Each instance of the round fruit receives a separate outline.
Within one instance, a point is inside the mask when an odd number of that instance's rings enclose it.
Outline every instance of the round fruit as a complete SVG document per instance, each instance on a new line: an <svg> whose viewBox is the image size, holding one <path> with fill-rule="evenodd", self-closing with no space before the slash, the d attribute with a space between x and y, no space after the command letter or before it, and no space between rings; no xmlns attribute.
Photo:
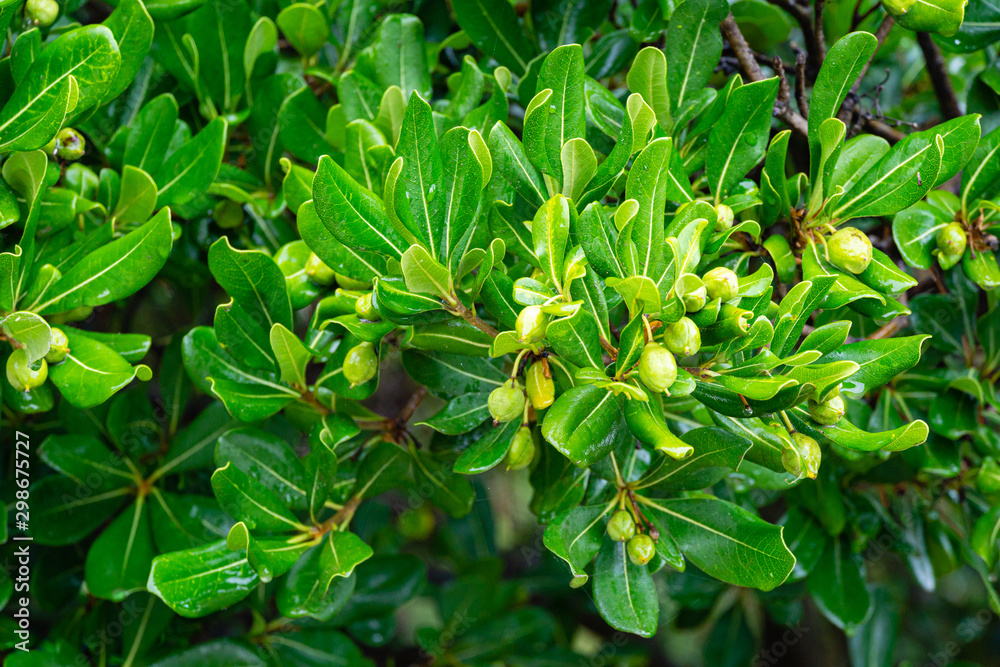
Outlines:
<svg viewBox="0 0 1000 667"><path fill-rule="evenodd" d="M635 535L636 529L635 522L631 514L625 510L618 510L612 516L607 525L607 534L612 540L620 542L627 542Z"/></svg>
<svg viewBox="0 0 1000 667"><path fill-rule="evenodd" d="M60 329L52 327L50 337L50 347L49 351L45 356L45 361L51 364L57 364L63 361L66 357L69 351L69 342L67 337L64 332Z"/></svg>
<svg viewBox="0 0 1000 667"><path fill-rule="evenodd" d="M690 318L682 317L681 319L668 325L665 329L663 336L663 342L665 347L674 354L683 357L691 356L699 351L701 344L700 329Z"/></svg>
<svg viewBox="0 0 1000 667"><path fill-rule="evenodd" d="M855 227L846 227L834 233L827 241L827 248L830 260L837 267L854 274L860 274L867 268L872 260L873 251L871 242L865 233Z"/></svg>
<svg viewBox="0 0 1000 667"><path fill-rule="evenodd" d="M7 379L11 386L21 393L42 385L47 378L48 370L47 362L42 358L40 365L37 369L33 369L28 361L27 353L21 348L16 348L8 358L6 366Z"/></svg>
<svg viewBox="0 0 1000 667"><path fill-rule="evenodd" d="M348 290L366 290L371 289L372 285L371 282L367 282L356 280L347 276L334 272L334 275L337 285L342 288Z"/></svg>
<svg viewBox="0 0 1000 667"><path fill-rule="evenodd" d="M693 291L686 294L682 297L686 312L691 313L702 310L708 301L707 291L705 287L701 286Z"/></svg>
<svg viewBox="0 0 1000 667"><path fill-rule="evenodd" d="M56 137L56 147L55 151L59 158L72 161L76 160L83 156L86 148L86 141L80 133L72 128L65 128L60 130Z"/></svg>
<svg viewBox="0 0 1000 667"><path fill-rule="evenodd" d="M216 223L220 228L227 229L233 229L239 227L244 222L244 213L242 205L230 200L221 200L215 207L213 211L213 217Z"/></svg>
<svg viewBox="0 0 1000 667"><path fill-rule="evenodd" d="M645 534L638 534L629 539L626 547L630 561L635 565L639 566L643 566L650 562L655 554L655 543L649 535Z"/></svg>
<svg viewBox="0 0 1000 667"><path fill-rule="evenodd" d="M804 434L794 431L791 435L792 441L792 446L782 451L782 461L787 472L798 477L816 478L821 458L821 451L816 440Z"/></svg>
<svg viewBox="0 0 1000 667"><path fill-rule="evenodd" d="M27 0L25 7L25 11L27 18L39 26L46 27L52 24L58 17L60 8L58 3L54 0Z"/></svg>
<svg viewBox="0 0 1000 667"><path fill-rule="evenodd" d="M542 362L535 362L528 370L526 376L526 388L527 394L532 406L535 410L539 410L547 408L554 402L555 394L555 387L553 379L546 375L546 364Z"/></svg>
<svg viewBox="0 0 1000 667"><path fill-rule="evenodd" d="M538 306L531 305L524 308L519 314L516 320L515 328L519 341L523 343L535 343L541 341L545 336L549 316Z"/></svg>
<svg viewBox="0 0 1000 667"><path fill-rule="evenodd" d="M952 222L940 229L937 233L936 238L937 246L943 256L950 258L960 257L965 251L967 244L967 238L965 229L959 222Z"/></svg>
<svg viewBox="0 0 1000 667"><path fill-rule="evenodd" d="M344 359L343 370L344 376L350 383L352 387L369 381L377 374L379 362L373 344L369 342L363 342L350 349Z"/></svg>
<svg viewBox="0 0 1000 667"><path fill-rule="evenodd" d="M515 435L506 456L506 465L508 470L520 470L530 465L534 457L535 451L535 446L530 429L524 425L518 429Z"/></svg>
<svg viewBox="0 0 1000 667"><path fill-rule="evenodd" d="M355 303L355 312L360 319L368 321L377 321L381 319L378 311L374 306L372 299L372 293L368 292L358 297Z"/></svg>
<svg viewBox="0 0 1000 667"><path fill-rule="evenodd" d="M724 302L732 300L737 294L739 287L737 273L726 267L717 267L705 273L702 279L705 284L705 288L709 299L713 300L717 298Z"/></svg>
<svg viewBox="0 0 1000 667"><path fill-rule="evenodd" d="M832 425L837 423L844 415L846 410L846 406L843 398L838 395L821 402L815 401L809 398L808 407L811 418L817 423L821 425Z"/></svg>
<svg viewBox="0 0 1000 667"><path fill-rule="evenodd" d="M717 218L717 222L715 226L715 232L721 232L729 229L732 227L734 220L734 213L728 205L722 204L716 205Z"/></svg>
<svg viewBox="0 0 1000 667"><path fill-rule="evenodd" d="M677 369L676 362L672 353L660 344L651 341L645 345L639 361L639 370L640 378L647 387L656 392L664 392L673 384L677 376Z"/></svg>
<svg viewBox="0 0 1000 667"><path fill-rule="evenodd" d="M423 540L428 538L432 534L436 524L436 519L433 511L428 504L424 504L419 507L402 512L397 518L399 531L403 536L413 540Z"/></svg>
<svg viewBox="0 0 1000 667"><path fill-rule="evenodd" d="M313 282L320 285L328 285L332 284L335 278L335 272L328 266L314 253L311 252L305 266L306 273Z"/></svg>
<svg viewBox="0 0 1000 667"><path fill-rule="evenodd" d="M522 416L525 405L525 395L520 383L515 380L509 380L503 385L493 390L488 397L488 409L495 422L504 423L518 419Z"/></svg>

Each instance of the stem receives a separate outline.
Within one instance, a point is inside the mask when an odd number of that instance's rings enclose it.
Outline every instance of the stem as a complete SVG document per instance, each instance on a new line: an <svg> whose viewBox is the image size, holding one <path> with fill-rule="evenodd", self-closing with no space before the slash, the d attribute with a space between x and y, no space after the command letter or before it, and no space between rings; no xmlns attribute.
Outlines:
<svg viewBox="0 0 1000 667"><path fill-rule="evenodd" d="M478 329L494 338L498 336L499 332L493 327L479 318L475 312L464 305L461 301L456 299L453 309L455 313L460 316Z"/></svg>
<svg viewBox="0 0 1000 667"><path fill-rule="evenodd" d="M790 433L794 433L796 430L791 423L789 418L783 409L780 413L783 420L787 428Z"/></svg>
<svg viewBox="0 0 1000 667"><path fill-rule="evenodd" d="M927 68L942 114L946 120L957 118L962 114L950 77L947 71L946 64L939 48L933 41L928 33L918 31L917 36L918 44L923 52Z"/></svg>

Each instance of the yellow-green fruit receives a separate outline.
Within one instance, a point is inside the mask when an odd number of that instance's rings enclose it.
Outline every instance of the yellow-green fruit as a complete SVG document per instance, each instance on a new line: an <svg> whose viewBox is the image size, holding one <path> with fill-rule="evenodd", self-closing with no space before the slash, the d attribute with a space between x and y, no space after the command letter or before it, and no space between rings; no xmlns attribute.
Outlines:
<svg viewBox="0 0 1000 667"><path fill-rule="evenodd" d="M703 309L708 300L707 291L703 285L684 295L682 299L687 313L697 312Z"/></svg>
<svg viewBox="0 0 1000 667"><path fill-rule="evenodd" d="M527 394L532 406L535 410L539 410L547 408L554 402L555 394L555 387L553 379L546 375L546 365L542 362L536 362L528 369L525 382Z"/></svg>
<svg viewBox="0 0 1000 667"><path fill-rule="evenodd" d="M792 446L782 451L782 462L787 472L798 477L816 478L821 458L821 451L815 439L798 432L791 433Z"/></svg>
<svg viewBox="0 0 1000 667"><path fill-rule="evenodd" d="M642 381L648 388L658 393L666 391L674 382L677 376L677 368L675 359L672 353L660 344L651 341L645 345L639 361L639 374Z"/></svg>
<svg viewBox="0 0 1000 667"><path fill-rule="evenodd" d="M535 446L530 429L524 425L518 429L515 435L506 455L506 465L508 470L520 470L528 466L533 460L535 452Z"/></svg>
<svg viewBox="0 0 1000 667"><path fill-rule="evenodd" d="M71 161L76 160L83 156L86 148L86 142L83 136L73 128L64 128L57 133L56 140L56 153L60 158Z"/></svg>
<svg viewBox="0 0 1000 667"><path fill-rule="evenodd" d="M707 293L708 299L713 300L717 298L724 302L730 301L737 295L739 288L738 277L736 273L727 267L717 267L708 271L702 278Z"/></svg>
<svg viewBox="0 0 1000 667"><path fill-rule="evenodd" d="M42 358L37 369L32 368L28 361L27 353L21 347L13 350L7 361L6 368L7 379L10 385L19 392L24 392L42 385L47 378L48 370L47 362Z"/></svg>
<svg viewBox="0 0 1000 667"><path fill-rule="evenodd" d="M635 534L636 530L635 522L631 514L625 510L618 510L612 516L607 525L607 534L612 540L620 542L626 542L632 538Z"/></svg>
<svg viewBox="0 0 1000 667"><path fill-rule="evenodd" d="M509 380L503 385L493 390L488 397L488 409L495 422L504 423L519 419L523 414L525 403L525 395L520 383L514 380Z"/></svg>
<svg viewBox="0 0 1000 667"><path fill-rule="evenodd" d="M358 317L367 321L377 321L381 319L378 311L373 304L372 293L371 292L358 296L355 304L355 311Z"/></svg>
<svg viewBox="0 0 1000 667"><path fill-rule="evenodd" d="M871 242L865 233L855 227L845 227L834 233L826 242L830 260L837 267L854 274L859 274L865 271L872 260L873 251Z"/></svg>
<svg viewBox="0 0 1000 667"><path fill-rule="evenodd" d="M645 534L638 534L629 539L626 547L630 561L635 565L639 566L643 566L649 563L653 558L655 554L655 543L649 535Z"/></svg>
<svg viewBox="0 0 1000 667"><path fill-rule="evenodd" d="M413 540L423 540L428 538L433 532L436 525L436 519L433 511L429 505L425 504L413 509L407 510L401 513L398 518L398 527L399 531L403 536Z"/></svg>
<svg viewBox="0 0 1000 667"><path fill-rule="evenodd" d="M663 336L663 345L674 354L683 357L691 356L699 351L701 344L701 337L699 328L690 318L682 317L681 319L666 326Z"/></svg>
<svg viewBox="0 0 1000 667"><path fill-rule="evenodd" d="M365 383L372 379L377 374L379 362L373 344L369 342L363 342L350 349L344 359L343 370L344 377L353 386Z"/></svg>
<svg viewBox="0 0 1000 667"><path fill-rule="evenodd" d="M335 272L328 266L314 253L311 252L305 266L306 273L313 282L320 285L331 285L335 279Z"/></svg>
<svg viewBox="0 0 1000 667"><path fill-rule="evenodd" d="M219 227L225 229L233 229L239 227L244 222L244 213L242 205L236 202L229 200L221 200L215 207L213 211L213 218Z"/></svg>
<svg viewBox="0 0 1000 667"><path fill-rule="evenodd" d="M960 257L965 251L967 244L967 237L965 229L962 224L956 222L952 222L940 229L936 235L936 242L941 254L947 258L951 258Z"/></svg>
<svg viewBox="0 0 1000 667"><path fill-rule="evenodd" d="M728 205L722 204L716 205L717 218L717 222L715 226L715 232L721 232L730 229L732 226L735 218L734 213Z"/></svg>
<svg viewBox="0 0 1000 667"><path fill-rule="evenodd" d="M520 342L529 344L541 341L545 336L549 315L543 312L539 306L531 305L525 307L519 314L516 320L515 327L516 333Z"/></svg>
<svg viewBox="0 0 1000 667"><path fill-rule="evenodd" d="M372 285L371 282L360 281L336 272L333 273L338 286L346 290L366 290L371 289Z"/></svg>
<svg viewBox="0 0 1000 667"><path fill-rule="evenodd" d="M838 395L830 398L822 402L817 402L810 398L808 402L808 407L811 418L817 423L821 425L832 425L837 423L844 415L846 411L846 406L842 397Z"/></svg>
<svg viewBox="0 0 1000 667"><path fill-rule="evenodd" d="M51 364L57 364L63 361L66 357L69 351L69 342L67 337L64 332L60 329L52 327L50 337L50 347L49 351L45 356L45 360Z"/></svg>
<svg viewBox="0 0 1000 667"><path fill-rule="evenodd" d="M58 18L59 10L59 4L54 0L27 0L25 7L25 13L27 18L38 25L44 27L51 25Z"/></svg>
<svg viewBox="0 0 1000 667"><path fill-rule="evenodd" d="M920 0L883 0L882 5L886 12L904 28L917 32L937 33L947 37L955 34L963 24L965 8L968 0L937 0L933 3Z"/></svg>

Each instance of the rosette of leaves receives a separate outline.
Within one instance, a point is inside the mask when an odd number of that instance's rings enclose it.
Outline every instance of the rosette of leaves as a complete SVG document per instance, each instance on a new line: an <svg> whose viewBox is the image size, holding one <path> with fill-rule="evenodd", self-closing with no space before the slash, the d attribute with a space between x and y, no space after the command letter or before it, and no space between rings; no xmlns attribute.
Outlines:
<svg viewBox="0 0 1000 667"><path fill-rule="evenodd" d="M975 148L958 167L963 171L958 195L943 188L929 192L925 199L898 213L893 220L893 236L903 259L909 266L919 269L930 269L936 265L945 270L962 271L967 278L986 290L993 290L1000 285L1000 269L997 258L997 234L1000 230L1000 168L997 159L1000 154L1000 130L995 130L981 138ZM958 253L950 253L947 245L943 250L938 239L946 228L962 241L962 248Z"/></svg>

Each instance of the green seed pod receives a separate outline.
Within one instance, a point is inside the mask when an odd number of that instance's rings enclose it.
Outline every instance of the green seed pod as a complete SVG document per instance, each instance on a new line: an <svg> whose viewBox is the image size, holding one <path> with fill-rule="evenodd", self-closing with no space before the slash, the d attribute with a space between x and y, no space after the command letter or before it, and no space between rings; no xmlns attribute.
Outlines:
<svg viewBox="0 0 1000 667"><path fill-rule="evenodd" d="M650 562L653 558L655 554L655 543L649 535L645 534L638 534L629 539L626 548L630 560L634 565L643 566Z"/></svg>
<svg viewBox="0 0 1000 667"><path fill-rule="evenodd" d="M821 457L821 451L815 439L798 432L793 432L791 436L792 446L782 451L782 461L786 471L800 478L804 476L814 479L818 473Z"/></svg>
<svg viewBox="0 0 1000 667"><path fill-rule="evenodd" d="M58 17L60 8L58 3L54 0L27 0L25 7L25 14L28 19L37 25L44 27L50 26Z"/></svg>
<svg viewBox="0 0 1000 667"><path fill-rule="evenodd" d="M846 406L843 398L838 395L830 398L820 403L810 398L808 401L808 407L810 416L817 424L824 425L832 425L837 423L844 415L846 411Z"/></svg>
<svg viewBox="0 0 1000 667"><path fill-rule="evenodd" d="M960 258L967 246L967 237L965 229L962 224L953 221L938 231L936 235L937 246L943 256L950 258Z"/></svg>
<svg viewBox="0 0 1000 667"><path fill-rule="evenodd" d="M51 330L49 351L45 356L45 360L51 364L57 364L63 361L66 357L69 351L69 342L67 337L64 332L60 329L53 327Z"/></svg>
<svg viewBox="0 0 1000 667"><path fill-rule="evenodd" d="M730 229L733 225L735 217L731 208L728 205L720 204L715 207L717 214L717 222L715 226L715 232L721 232Z"/></svg>
<svg viewBox="0 0 1000 667"><path fill-rule="evenodd" d="M213 218L218 226L223 229L233 229L238 227L244 223L244 212L242 206L236 202L229 200L222 200L217 204L213 210Z"/></svg>
<svg viewBox="0 0 1000 667"><path fill-rule="evenodd" d="M515 327L518 338L520 342L529 344L541 341L544 337L549 319L549 315L543 312L539 306L532 305L524 308L519 314L517 318Z"/></svg>
<svg viewBox="0 0 1000 667"><path fill-rule="evenodd" d="M352 387L369 381L377 374L379 362L373 343L363 342L350 349L344 359L343 370L344 377L349 381Z"/></svg>
<svg viewBox="0 0 1000 667"><path fill-rule="evenodd" d="M372 288L371 282L367 282L356 280L347 276L334 272L334 277L338 286L346 290L368 290Z"/></svg>
<svg viewBox="0 0 1000 667"><path fill-rule="evenodd" d="M518 429L515 435L505 458L507 470L520 470L531 464L536 450L530 428L523 426Z"/></svg>
<svg viewBox="0 0 1000 667"><path fill-rule="evenodd" d="M555 394L555 387L553 379L546 374L547 368L545 362L536 362L528 369L525 382L527 394L533 408L539 410L547 408L554 402Z"/></svg>
<svg viewBox="0 0 1000 667"><path fill-rule="evenodd" d="M639 374L642 381L648 388L658 393L666 391L674 382L677 376L677 367L675 359L672 353L660 344L651 341L645 345L639 361Z"/></svg>
<svg viewBox="0 0 1000 667"><path fill-rule="evenodd" d="M689 318L683 316L681 319L668 325L664 330L663 339L664 346L675 355L686 357L697 353L701 346L701 336L699 327Z"/></svg>
<svg viewBox="0 0 1000 667"><path fill-rule="evenodd" d="M860 274L867 268L872 260L873 251L871 242L865 233L855 227L845 227L834 233L826 242L830 260L836 267L854 274Z"/></svg>
<svg viewBox="0 0 1000 667"><path fill-rule="evenodd" d="M379 312L374 306L372 298L372 293L368 292L359 296L355 303L355 312L360 319L368 321L379 321L381 318Z"/></svg>
<svg viewBox="0 0 1000 667"><path fill-rule="evenodd" d="M612 540L620 542L627 542L635 535L636 529L635 521L630 513L625 510L618 510L612 516L607 525L607 534Z"/></svg>
<svg viewBox="0 0 1000 667"><path fill-rule="evenodd" d="M726 267L717 267L705 273L702 279L704 281L707 295L710 300L719 299L723 302L731 301L737 294L739 287L737 273Z"/></svg>
<svg viewBox="0 0 1000 667"><path fill-rule="evenodd" d="M976 487L981 493L988 494L1000 493L1000 466L994 458L990 457L984 458L976 478Z"/></svg>
<svg viewBox="0 0 1000 667"><path fill-rule="evenodd" d="M48 366L46 361L42 359L39 367L35 369L29 364L26 351L21 348L16 348L7 359L6 369L7 379L13 388L20 392L31 390L41 385L46 381L48 373Z"/></svg>
<svg viewBox="0 0 1000 667"><path fill-rule="evenodd" d="M703 309L708 301L707 290L703 285L684 295L682 299L687 313L692 313L697 312Z"/></svg>
<svg viewBox="0 0 1000 667"><path fill-rule="evenodd" d="M86 141L80 133L72 128L64 128L57 133L56 140L57 145L55 151L56 155L62 159L71 161L79 159L84 155L86 147Z"/></svg>
<svg viewBox="0 0 1000 667"><path fill-rule="evenodd" d="M311 252L305 266L306 273L313 282L320 285L329 285L333 283L335 279L335 272L329 267L314 253Z"/></svg>
<svg viewBox="0 0 1000 667"><path fill-rule="evenodd" d="M515 380L509 380L503 385L493 390L488 397L488 406L490 414L496 422L505 423L521 418L525 405L525 395L520 383Z"/></svg>

